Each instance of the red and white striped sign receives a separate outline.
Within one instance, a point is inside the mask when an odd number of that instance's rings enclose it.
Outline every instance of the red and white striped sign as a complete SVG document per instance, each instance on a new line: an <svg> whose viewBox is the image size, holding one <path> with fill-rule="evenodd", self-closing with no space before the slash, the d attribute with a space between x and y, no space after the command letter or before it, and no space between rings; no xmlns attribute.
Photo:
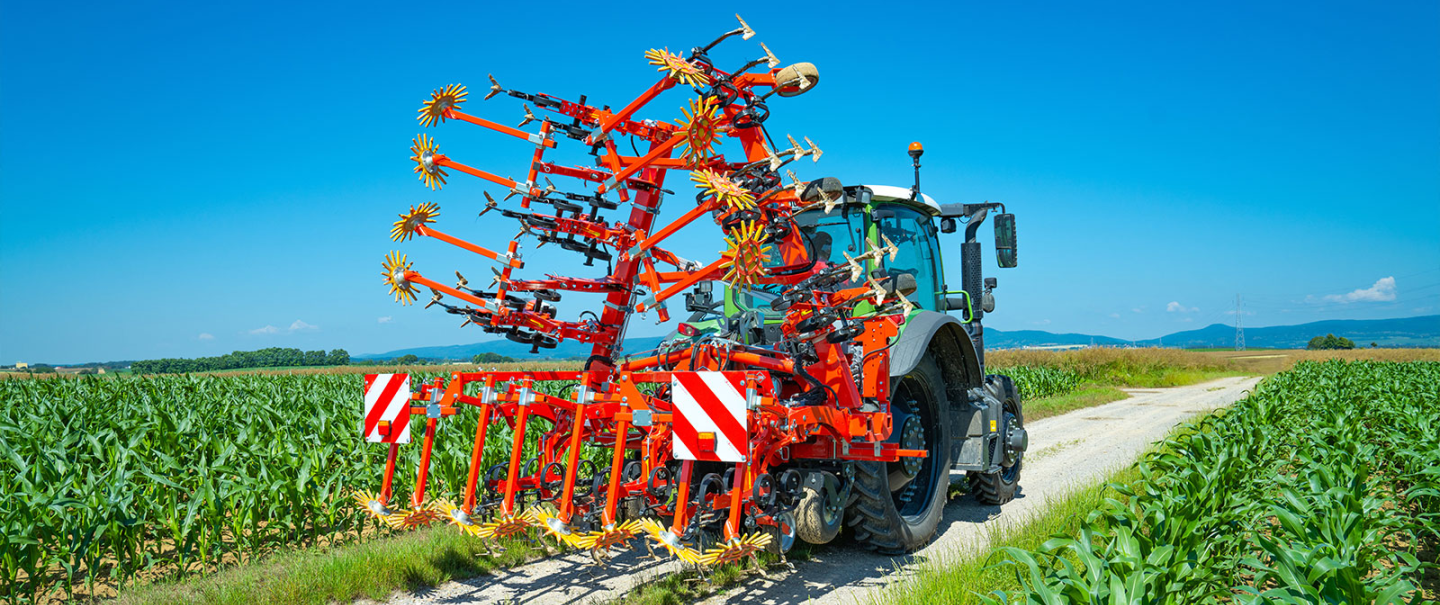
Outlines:
<svg viewBox="0 0 1440 605"><path fill-rule="evenodd" d="M364 416L363 433L367 442L390 443L410 443L409 405L411 394L409 374L366 374L365 378L364 399ZM386 423L388 435L382 431L382 423Z"/></svg>
<svg viewBox="0 0 1440 605"><path fill-rule="evenodd" d="M680 460L739 462L746 461L748 456L748 423L743 372L696 371L672 373L672 397L674 405L672 455Z"/></svg>

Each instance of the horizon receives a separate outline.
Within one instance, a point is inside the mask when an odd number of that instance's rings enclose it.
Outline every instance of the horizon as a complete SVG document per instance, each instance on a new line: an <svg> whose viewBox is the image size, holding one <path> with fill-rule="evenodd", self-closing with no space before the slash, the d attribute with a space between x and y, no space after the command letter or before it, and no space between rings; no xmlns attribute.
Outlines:
<svg viewBox="0 0 1440 605"><path fill-rule="evenodd" d="M813 92L772 104L771 132L809 137L825 149L824 159L796 167L801 180L836 175L846 184L910 184L908 142L925 143L922 191L942 203L1001 201L1018 217L1020 267L996 271L988 225L981 229L987 275L1000 280L987 328L1096 335L1136 341L1234 321L1237 308L1247 328L1436 315L1440 301L1440 5L1238 4L1220 10L1132 2L1103 11L1051 2L1019 7L941 4L864 14L870 32L909 32L908 36L838 35L857 5L837 3L742 14L784 62L814 61L823 79ZM471 279L488 274L489 264L427 242L393 243L385 236L397 212L427 200L441 204L440 228L486 246L485 229L513 233L514 221L474 217L483 187L460 179L434 193L417 184L406 159L409 138L423 130L475 167L514 173L518 145L456 121L425 130L414 122L415 109L432 89L458 82L471 87L471 112L510 125L523 115L515 99L481 100L489 74L517 89L622 106L655 80L644 50L702 45L735 22L731 11L677 7L628 17L653 38L602 44L561 37L536 46L527 28L489 26L535 18L525 6L461 7L426 31L434 60L416 61L415 21L399 7L264 4L209 6L161 2L77 10L61 5L13 5L0 25L0 209L7 227L0 255L0 363L200 357L270 347L390 351L437 342L468 344L488 340L444 313L392 303L374 270L385 253L397 249L427 270L461 267ZM579 267L581 257L553 246L527 252L529 278L547 266ZM682 256L709 262L721 243L717 230L676 246ZM948 283L959 284L958 235L942 235ZM674 329L651 316L632 316L630 334L651 337ZM689 183L676 179L662 221L684 213ZM753 42L725 42L715 53L727 63L753 55ZM560 313L571 318L594 299L568 294Z"/></svg>

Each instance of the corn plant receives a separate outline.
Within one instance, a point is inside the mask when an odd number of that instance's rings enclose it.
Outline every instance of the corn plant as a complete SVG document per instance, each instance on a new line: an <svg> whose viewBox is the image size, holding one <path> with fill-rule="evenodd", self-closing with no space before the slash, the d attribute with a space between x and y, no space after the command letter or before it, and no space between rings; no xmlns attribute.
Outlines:
<svg viewBox="0 0 1440 605"><path fill-rule="evenodd" d="M328 545L377 533L378 528L357 510L347 495L354 489L377 490L387 448L363 442L360 432L363 381L360 374L317 373L300 375L165 376L148 378L92 378L0 381L0 503L0 528L7 537L0 546L0 599L16 603L58 595L71 596L81 586L93 593L95 584L123 585L142 573L172 577L215 570L224 559L246 560L292 545ZM477 410L461 405L461 421L441 424L432 460L433 493L455 495L465 486ZM495 425L484 456L487 465L501 462L509 451L509 428ZM404 469L418 467L419 447L402 447ZM572 385L541 382L536 389L561 397ZM536 422L526 431L533 442L546 427ZM410 485L397 475L397 500ZM415 381L434 377L415 373Z"/></svg>
<svg viewBox="0 0 1440 605"><path fill-rule="evenodd" d="M1133 485L1112 485L1119 495L1089 515L1076 536L1057 536L1033 552L1005 548L1003 565L1014 566L1023 591L985 596L986 602L1065 603L1400 603L1417 598L1414 579L1432 565L1416 557L1423 543L1440 541L1436 504L1440 499L1440 362L1387 363L1335 361L1323 363L1305 362L1266 381L1254 394L1227 410L1186 427L1138 463L1141 479Z"/></svg>

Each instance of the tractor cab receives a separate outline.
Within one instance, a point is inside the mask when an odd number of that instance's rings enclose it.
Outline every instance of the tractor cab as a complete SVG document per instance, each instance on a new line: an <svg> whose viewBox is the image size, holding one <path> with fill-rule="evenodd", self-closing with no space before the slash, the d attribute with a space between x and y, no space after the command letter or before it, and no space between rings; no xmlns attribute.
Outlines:
<svg viewBox="0 0 1440 605"><path fill-rule="evenodd" d="M937 238L938 229L933 219L941 213L940 207L930 196L921 194L919 201L911 201L909 189L893 186L862 186L844 187L844 196L828 213L819 208L796 214L795 219L817 268L847 264L847 256L856 257L870 250L870 244L881 244L887 240L894 243L898 250L893 260L887 258L884 263L866 262L866 268L874 277L881 278L907 273L915 278L917 289L910 299L917 309L943 310L943 272ZM779 314L771 310L770 303L779 293L779 287L758 286L744 293L727 289L725 296L725 316L730 317L750 311L764 313L769 321L779 321Z"/></svg>

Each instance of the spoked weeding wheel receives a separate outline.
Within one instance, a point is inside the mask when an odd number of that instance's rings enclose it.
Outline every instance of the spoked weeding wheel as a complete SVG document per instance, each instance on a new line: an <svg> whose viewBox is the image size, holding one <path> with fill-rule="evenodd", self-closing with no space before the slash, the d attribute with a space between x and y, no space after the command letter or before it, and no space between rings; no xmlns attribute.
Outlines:
<svg viewBox="0 0 1440 605"><path fill-rule="evenodd" d="M948 404L940 371L934 359L928 354L911 373L894 381L891 394L894 429L891 439L906 449L924 449L928 455L924 458L904 458L896 462L855 462L856 475L853 485L857 498L849 509L849 524L855 528L855 539L867 547L886 553L909 552L926 544L934 534L942 515L946 499L949 477L951 435L948 424L941 420Z"/></svg>

